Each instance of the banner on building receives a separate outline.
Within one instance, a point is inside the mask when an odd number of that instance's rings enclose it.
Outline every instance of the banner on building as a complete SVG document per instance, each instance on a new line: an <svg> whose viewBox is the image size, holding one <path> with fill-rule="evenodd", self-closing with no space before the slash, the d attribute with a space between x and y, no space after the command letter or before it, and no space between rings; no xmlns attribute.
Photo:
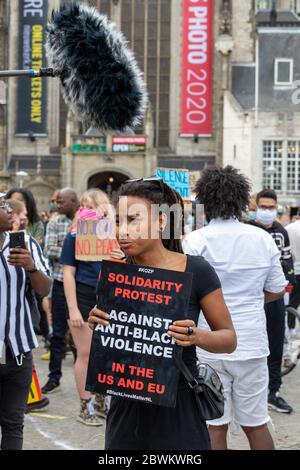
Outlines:
<svg viewBox="0 0 300 470"><path fill-rule="evenodd" d="M39 69L47 66L44 44L45 44L45 32L48 15L48 0L41 0L36 2L25 0L19 0L18 43L18 69ZM20 77L17 80L17 110L16 133L23 135L35 134L36 135L47 135L47 77L36 77L32 78Z"/></svg>
<svg viewBox="0 0 300 470"><path fill-rule="evenodd" d="M190 196L190 187L189 170L185 169L180 169L164 168L160 167L156 169L156 176L161 177L163 181L174 189L180 194L183 199L189 200Z"/></svg>
<svg viewBox="0 0 300 470"><path fill-rule="evenodd" d="M112 152L115 153L144 153L146 150L146 146L147 140L146 136L112 136Z"/></svg>
<svg viewBox="0 0 300 470"><path fill-rule="evenodd" d="M182 4L183 12L182 43L182 74L181 97L181 119L180 134L183 136L190 136L194 135L205 136L212 136L212 76L213 54L213 1L209 0L183 0Z"/></svg>
<svg viewBox="0 0 300 470"><path fill-rule="evenodd" d="M136 400L144 403L170 407L175 407L179 374L174 358L175 354L181 355L181 350L168 334L169 326L176 320L184 319L190 296L192 273L178 272L142 266L103 261L98 289L98 308L110 314L110 326L97 325L93 334L87 377L86 389L92 392L97 392L113 396Z"/></svg>

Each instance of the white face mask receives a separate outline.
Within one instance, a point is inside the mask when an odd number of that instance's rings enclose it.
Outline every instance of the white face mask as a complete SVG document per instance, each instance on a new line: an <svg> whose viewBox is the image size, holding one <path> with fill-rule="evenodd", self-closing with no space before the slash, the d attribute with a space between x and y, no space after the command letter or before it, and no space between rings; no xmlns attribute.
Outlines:
<svg viewBox="0 0 300 470"><path fill-rule="evenodd" d="M275 209L262 209L258 208L256 214L256 220L263 224L264 225L271 225L275 220L277 216L277 210Z"/></svg>
<svg viewBox="0 0 300 470"><path fill-rule="evenodd" d="M253 221L256 220L256 216L257 212L252 210L250 210L249 209L248 214L249 219Z"/></svg>

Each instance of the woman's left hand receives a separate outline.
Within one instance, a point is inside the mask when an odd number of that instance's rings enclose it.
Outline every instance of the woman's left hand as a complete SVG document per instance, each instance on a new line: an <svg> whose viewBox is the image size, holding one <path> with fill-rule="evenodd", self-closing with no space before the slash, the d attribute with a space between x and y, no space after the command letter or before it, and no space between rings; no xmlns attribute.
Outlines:
<svg viewBox="0 0 300 470"><path fill-rule="evenodd" d="M174 338L176 342L176 344L180 346L187 347L195 345L197 336L197 328L194 321L186 319L188 320L175 321L169 328L168 334Z"/></svg>

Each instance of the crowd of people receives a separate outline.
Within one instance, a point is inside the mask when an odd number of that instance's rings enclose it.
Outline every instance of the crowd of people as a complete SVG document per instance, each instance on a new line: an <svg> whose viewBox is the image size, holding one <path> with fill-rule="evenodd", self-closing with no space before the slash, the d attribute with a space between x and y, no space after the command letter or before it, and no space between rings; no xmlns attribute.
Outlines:
<svg viewBox="0 0 300 470"><path fill-rule="evenodd" d="M205 168L195 188L197 203L205 205L205 227L186 233L182 217L172 217L165 207L179 206L181 216L185 207L179 194L158 177L128 181L121 186L114 210L105 192L92 188L79 197L74 189L66 188L56 191L47 212L39 214L33 194L27 188L13 188L0 195L0 407L1 449L22 449L23 424L33 365L31 352L37 345L36 333L42 337L49 356L49 376L41 391L44 396L58 391L62 380L67 334L71 335L74 352L74 374L79 400L77 421L89 426L101 426L106 418L106 449L180 449L185 450L226 449L228 427L233 421L241 426L247 437L251 449L274 449L274 444L267 425L269 418L268 408L283 413L291 413L293 409L280 394L285 329L296 335L295 325L286 322L284 294L290 292L289 304L297 308L300 302L300 219L283 227L278 221L276 192L266 188L252 197L250 181L234 168L229 166ZM114 217L119 248L110 253L110 258L140 265L194 273L188 310L179 321L170 326L168 333L183 350L183 360L195 375L197 358L213 367L223 381L225 399L224 416L206 423L200 415L192 391L181 375L175 408L156 407L155 414L151 405L115 397L110 400L103 395L86 391L85 386L93 329L96 324L108 325L109 315L97 307L96 289L102 260L80 261L75 256L76 230L78 220L87 213L95 216ZM25 232L25 247L11 248L9 232ZM153 216L151 205L159 205L162 209ZM143 204L146 209L138 213L137 204ZM127 201L126 207L118 202L125 197Z"/></svg>

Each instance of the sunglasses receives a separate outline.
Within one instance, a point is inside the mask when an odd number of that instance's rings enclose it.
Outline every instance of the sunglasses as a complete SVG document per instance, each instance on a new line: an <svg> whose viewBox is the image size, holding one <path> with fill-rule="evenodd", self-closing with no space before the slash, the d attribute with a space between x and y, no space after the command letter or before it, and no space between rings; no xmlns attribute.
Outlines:
<svg viewBox="0 0 300 470"><path fill-rule="evenodd" d="M132 183L143 182L157 183L159 187L163 194L164 194L164 183L162 178L160 177L153 176L153 177L138 178L134 179L130 179L125 181L124 184L128 184Z"/></svg>
<svg viewBox="0 0 300 470"><path fill-rule="evenodd" d="M9 204L6 203L2 204L0 202L0 209L5 210L6 210L10 208Z"/></svg>

